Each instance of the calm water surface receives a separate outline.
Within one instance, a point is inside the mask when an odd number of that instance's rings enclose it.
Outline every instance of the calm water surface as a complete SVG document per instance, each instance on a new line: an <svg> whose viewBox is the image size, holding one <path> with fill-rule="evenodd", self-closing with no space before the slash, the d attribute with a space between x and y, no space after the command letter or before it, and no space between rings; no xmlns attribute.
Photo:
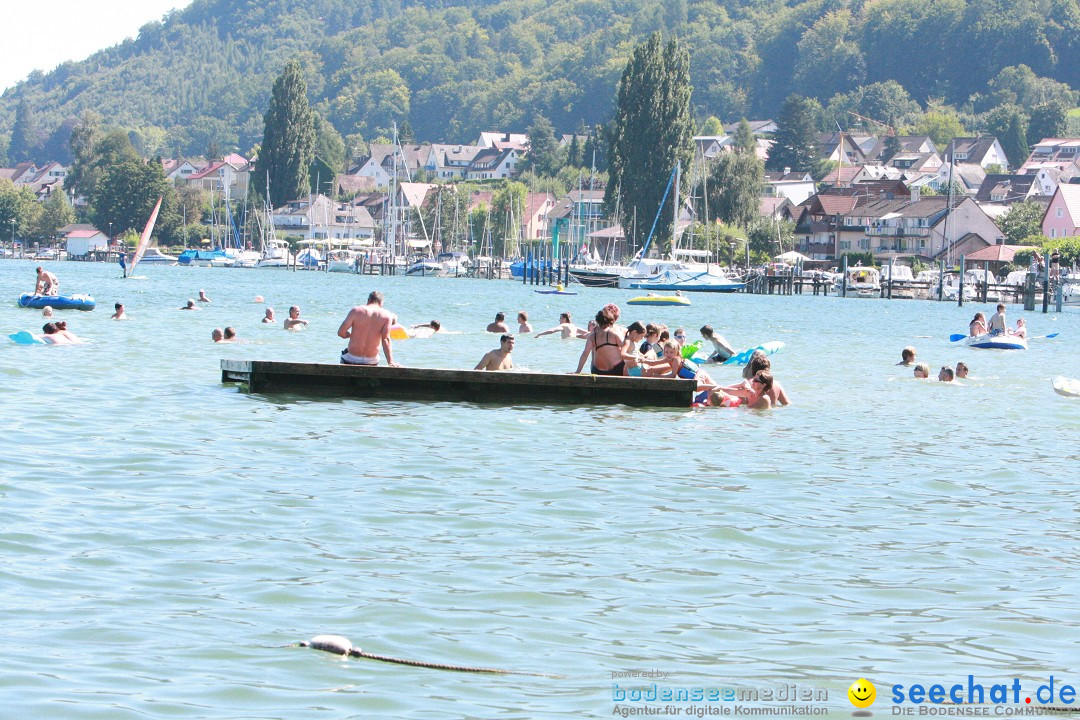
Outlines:
<svg viewBox="0 0 1080 720"><path fill-rule="evenodd" d="M809 297L695 296L690 308L628 308L626 291L585 289L576 297L541 296L508 281L358 277L277 271L143 266L144 279L119 280L115 265L52 263L65 291L90 291L100 304L94 313L60 312L90 345L74 347L0 345L0 659L0 703L12 718L525 718L611 716L612 692L612 672L654 668L669 673L668 686L826 687L835 716L847 716L846 687L863 675L877 683L881 716L889 685L964 679L1080 682L1077 536L1080 529L1077 436L1080 402L1052 394L1052 375L1079 376L1080 313L1026 314L1031 334L1061 333L1020 353L970 350L947 343L982 306ZM605 302L623 303L623 320L657 320L695 330L708 321L740 348L772 339L786 342L773 367L796 403L774 411L654 411L616 407L509 407L248 396L220 383L220 358L335 362L343 342L334 335L346 311L377 287L406 324L438 319L460 334L394 343L398 360L410 365L469 369L498 340L482 331L497 310L528 310L539 331L568 309L581 324ZM425 660L562 674L561 679L467 675L336 657L287 645L320 633L336 633L373 652ZM34 281L33 262L0 262L2 332L40 329L41 315L12 303ZM571 371L581 343L522 336L514 353L516 364L535 370ZM914 380L894 364L909 343L935 369L964 359L976 379L955 386ZM258 293L283 317L297 303L312 325L298 334L262 324ZM236 325L244 344L213 345L210 330ZM202 287L214 301L198 313L176 310ZM116 299L128 305L129 322L108 320Z"/></svg>

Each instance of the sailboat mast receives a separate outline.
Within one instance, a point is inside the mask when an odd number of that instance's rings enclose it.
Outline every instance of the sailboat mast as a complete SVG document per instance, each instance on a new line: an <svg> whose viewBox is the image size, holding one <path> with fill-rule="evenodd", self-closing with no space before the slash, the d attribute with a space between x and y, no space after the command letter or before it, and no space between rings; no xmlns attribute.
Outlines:
<svg viewBox="0 0 1080 720"><path fill-rule="evenodd" d="M680 205L680 190L681 168L681 162L677 162L675 173L675 188L673 214L672 243L672 249L671 256L674 260L678 241L677 229Z"/></svg>
<svg viewBox="0 0 1080 720"><path fill-rule="evenodd" d="M388 208L390 214L390 218L388 242L390 253L391 264L395 264L396 258L397 226L397 212L396 203L397 181L397 129L396 120L393 123L393 151L394 155L392 165L392 175L390 189L390 194Z"/></svg>

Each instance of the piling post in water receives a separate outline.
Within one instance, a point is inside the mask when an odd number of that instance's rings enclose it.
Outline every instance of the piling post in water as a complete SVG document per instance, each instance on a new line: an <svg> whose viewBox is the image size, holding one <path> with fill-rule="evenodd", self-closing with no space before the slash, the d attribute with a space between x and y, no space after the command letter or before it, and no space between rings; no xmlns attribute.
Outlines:
<svg viewBox="0 0 1080 720"><path fill-rule="evenodd" d="M938 297L938 301L943 301L944 276L945 272L944 260L939 260L939 280Z"/></svg>
<svg viewBox="0 0 1080 720"><path fill-rule="evenodd" d="M964 281L966 268L965 263L965 258L961 256L960 261L959 283L958 298L958 308L963 306L964 293L965 285Z"/></svg>
<svg viewBox="0 0 1080 720"><path fill-rule="evenodd" d="M1043 307L1042 311L1044 315L1048 312L1049 298L1049 263L1044 263L1043 280Z"/></svg>
<svg viewBox="0 0 1080 720"><path fill-rule="evenodd" d="M842 265L841 269L842 273L842 288L841 286L842 297L847 298L848 280L847 272L848 268L848 257L846 254L842 256Z"/></svg>
<svg viewBox="0 0 1080 720"><path fill-rule="evenodd" d="M1063 284L1059 281L1055 289L1055 310L1058 314L1062 312L1063 300Z"/></svg>
<svg viewBox="0 0 1080 720"><path fill-rule="evenodd" d="M989 276L990 276L988 269L988 261L984 261L983 285L982 302L985 303L987 302L988 294Z"/></svg>
<svg viewBox="0 0 1080 720"><path fill-rule="evenodd" d="M889 263L889 274L888 283L887 287L888 299L892 300L893 290L894 266L894 256L890 256Z"/></svg>

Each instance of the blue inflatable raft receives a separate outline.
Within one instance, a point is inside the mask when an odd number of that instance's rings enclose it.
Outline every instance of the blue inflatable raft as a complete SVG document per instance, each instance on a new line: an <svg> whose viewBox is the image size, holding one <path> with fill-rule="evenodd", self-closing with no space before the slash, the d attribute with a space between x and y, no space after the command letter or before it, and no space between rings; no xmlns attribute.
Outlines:
<svg viewBox="0 0 1080 720"><path fill-rule="evenodd" d="M93 297L85 294L52 296L27 293L20 295L18 302L19 307L37 309L42 309L47 306L57 309L74 309L86 311L91 311L97 306Z"/></svg>

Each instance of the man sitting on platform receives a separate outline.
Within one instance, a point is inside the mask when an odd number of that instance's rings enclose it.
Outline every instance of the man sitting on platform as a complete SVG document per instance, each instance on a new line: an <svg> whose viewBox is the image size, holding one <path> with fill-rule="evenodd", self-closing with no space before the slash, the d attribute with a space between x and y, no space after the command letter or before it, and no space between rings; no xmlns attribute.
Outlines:
<svg viewBox="0 0 1080 720"><path fill-rule="evenodd" d="M384 296L380 291L374 291L369 294L367 305L353 307L338 330L338 336L348 340L348 347L341 352L341 364L366 365L373 366L378 364L379 347L381 346L388 365L392 367L401 367L393 360L390 333L391 326L394 322L394 316L387 310L382 307Z"/></svg>

